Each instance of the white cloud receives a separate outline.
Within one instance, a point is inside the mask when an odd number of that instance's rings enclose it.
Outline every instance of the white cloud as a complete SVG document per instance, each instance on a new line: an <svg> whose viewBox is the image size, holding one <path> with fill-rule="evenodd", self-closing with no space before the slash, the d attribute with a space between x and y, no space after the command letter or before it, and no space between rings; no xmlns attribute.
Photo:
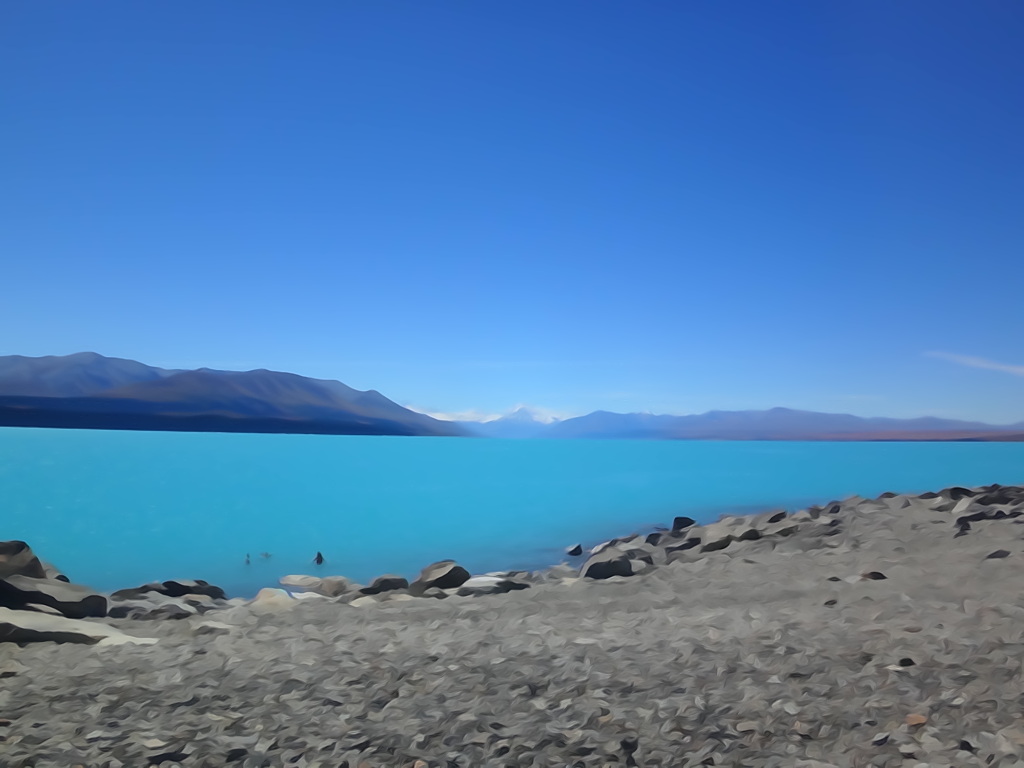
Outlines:
<svg viewBox="0 0 1024 768"><path fill-rule="evenodd" d="M456 412L446 412L407 404L403 406L410 410L430 416L433 418L445 421L473 421L482 422L491 421L501 417L503 414L490 413L472 409Z"/></svg>
<svg viewBox="0 0 1024 768"><path fill-rule="evenodd" d="M941 359L961 365L969 367L998 371L1024 377L1024 365L1015 365L1002 363L984 358L941 352L927 352L927 356Z"/></svg>
<svg viewBox="0 0 1024 768"><path fill-rule="evenodd" d="M405 404L405 408L445 421L466 421L489 422L510 414L521 408L526 409L538 422L549 423L574 417L576 414L525 404L518 404L504 412L497 413L471 409L455 412L448 412Z"/></svg>

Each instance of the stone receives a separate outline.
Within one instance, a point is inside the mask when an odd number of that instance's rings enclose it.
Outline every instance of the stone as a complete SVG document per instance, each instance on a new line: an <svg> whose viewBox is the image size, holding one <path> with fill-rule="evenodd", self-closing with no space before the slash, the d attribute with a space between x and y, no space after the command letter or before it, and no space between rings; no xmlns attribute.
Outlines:
<svg viewBox="0 0 1024 768"><path fill-rule="evenodd" d="M0 580L0 607L22 609L33 604L41 605L56 609L61 615L70 618L103 617L107 612L107 598L86 587L56 580L37 578L14 574Z"/></svg>
<svg viewBox="0 0 1024 768"><path fill-rule="evenodd" d="M263 588L257 594L250 603L252 607L260 609L272 609L289 608L297 605L299 601L295 600L288 592L282 589L268 588Z"/></svg>
<svg viewBox="0 0 1024 768"><path fill-rule="evenodd" d="M170 580L162 582L151 582L138 587L119 590L111 594L111 598L115 600L124 600L139 599L151 593L155 593L171 597L183 597L189 595L203 595L220 600L226 600L226 595L223 589L202 580Z"/></svg>
<svg viewBox="0 0 1024 768"><path fill-rule="evenodd" d="M287 575L279 578L279 584L285 587L314 590L320 586L321 582L321 577L306 575Z"/></svg>
<svg viewBox="0 0 1024 768"><path fill-rule="evenodd" d="M925 724L928 720L927 716L921 714L914 713L906 715L905 724L912 727L915 726L919 726Z"/></svg>
<svg viewBox="0 0 1024 768"><path fill-rule="evenodd" d="M363 595L371 595L400 590L408 589L410 585L407 579L401 576L392 575L391 574L376 577L370 585L359 590Z"/></svg>
<svg viewBox="0 0 1024 768"><path fill-rule="evenodd" d="M353 607L362 607L379 604L378 602L373 596L367 595L363 595L352 600L347 604Z"/></svg>
<svg viewBox="0 0 1024 768"><path fill-rule="evenodd" d="M583 555L583 548L581 544L578 543L566 549L566 554L571 557L577 557Z"/></svg>
<svg viewBox="0 0 1024 768"><path fill-rule="evenodd" d="M593 579L606 579L616 576L632 577L635 573L633 563L627 553L615 550L610 550L591 556L584 564L580 570L581 576Z"/></svg>
<svg viewBox="0 0 1024 768"><path fill-rule="evenodd" d="M861 580L884 580L888 578L881 572L877 571L872 571L861 574Z"/></svg>
<svg viewBox="0 0 1024 768"><path fill-rule="evenodd" d="M994 551L987 555L985 559L1003 559L1009 557L1011 553L1007 550L1003 549L999 549Z"/></svg>
<svg viewBox="0 0 1024 768"><path fill-rule="evenodd" d="M444 560L429 565L422 570L420 576L409 586L412 592L421 593L431 588L450 589L458 587L465 583L470 577L469 572L452 560Z"/></svg>
<svg viewBox="0 0 1024 768"><path fill-rule="evenodd" d="M691 527L697 523L694 519L687 516L678 516L674 518L671 530L675 533Z"/></svg>
<svg viewBox="0 0 1024 768"><path fill-rule="evenodd" d="M0 542L0 578L16 575L26 576L32 578L47 578L47 574L43 565L35 555L26 542L18 540Z"/></svg>
<svg viewBox="0 0 1024 768"><path fill-rule="evenodd" d="M10 642L22 644L36 642L79 643L106 646L130 644L153 644L158 641L154 638L140 638L129 635L114 627L95 622L50 615L27 611L18 611L0 607L0 642Z"/></svg>
<svg viewBox="0 0 1024 768"><path fill-rule="evenodd" d="M474 596L500 594L530 588L529 584L517 582L504 578L492 576L475 576L466 581L462 586L458 588L456 594L460 596Z"/></svg>

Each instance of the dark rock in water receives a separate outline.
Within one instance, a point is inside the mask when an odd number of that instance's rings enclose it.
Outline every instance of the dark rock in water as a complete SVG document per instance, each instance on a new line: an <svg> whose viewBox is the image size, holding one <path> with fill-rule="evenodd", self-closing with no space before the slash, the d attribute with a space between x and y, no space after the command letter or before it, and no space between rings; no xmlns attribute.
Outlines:
<svg viewBox="0 0 1024 768"><path fill-rule="evenodd" d="M687 516L678 516L674 518L672 526L672 531L675 532L681 531L696 524L695 520Z"/></svg>
<svg viewBox="0 0 1024 768"><path fill-rule="evenodd" d="M986 559L1001 559L1009 557L1011 553L1007 550L1003 549L999 549L990 553L990 554L986 556Z"/></svg>
<svg viewBox="0 0 1024 768"><path fill-rule="evenodd" d="M583 553L583 548L581 544L575 544L575 545L567 549L566 552L567 555L573 557L581 556Z"/></svg>
<svg viewBox="0 0 1024 768"><path fill-rule="evenodd" d="M5 578L12 575L19 575L34 578L47 578L47 574L43 565L38 559L26 542L18 540L0 542L0 578Z"/></svg>
<svg viewBox="0 0 1024 768"><path fill-rule="evenodd" d="M0 606L15 609L23 609L31 605L41 605L54 609L63 616L70 618L103 617L107 612L107 598L85 587L61 581L17 575L12 575L0 580Z"/></svg>
<svg viewBox="0 0 1024 768"><path fill-rule="evenodd" d="M414 594L421 594L432 588L445 589L452 589L460 586L470 578L469 572L453 560L444 560L432 564L423 569L420 575L409 587Z"/></svg>
<svg viewBox="0 0 1024 768"><path fill-rule="evenodd" d="M386 575L375 578L370 585L359 590L361 594L368 595L372 595L409 588L409 581L403 577L391 575Z"/></svg>
<svg viewBox="0 0 1024 768"><path fill-rule="evenodd" d="M862 580L883 580L887 579L887 576L881 572L877 571L865 572L867 573L862 574Z"/></svg>

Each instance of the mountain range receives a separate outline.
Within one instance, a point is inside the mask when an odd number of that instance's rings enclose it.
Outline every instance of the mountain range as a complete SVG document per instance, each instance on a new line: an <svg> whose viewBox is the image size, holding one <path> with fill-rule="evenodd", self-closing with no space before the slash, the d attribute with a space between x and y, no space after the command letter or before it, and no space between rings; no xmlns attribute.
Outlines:
<svg viewBox="0 0 1024 768"><path fill-rule="evenodd" d="M779 408L760 411L719 411L683 416L597 411L584 416L562 420L543 418L525 407L501 418L484 422L439 420L401 406L374 390L358 391L340 382L265 370L239 371L162 369L131 360L85 352L66 356L30 357L0 355L0 426L220 432L261 432L321 434L458 436L522 439L788 440L890 440L1024 441L1024 423L1003 426L930 417L911 419L871 418Z"/></svg>
<svg viewBox="0 0 1024 768"><path fill-rule="evenodd" d="M402 407L375 391L358 391L337 381L311 379L289 373L269 371L167 370L120 358L110 358L89 352L60 357L0 356L0 426L20 426L177 431L252 432L328 434L465 436L463 428Z"/></svg>

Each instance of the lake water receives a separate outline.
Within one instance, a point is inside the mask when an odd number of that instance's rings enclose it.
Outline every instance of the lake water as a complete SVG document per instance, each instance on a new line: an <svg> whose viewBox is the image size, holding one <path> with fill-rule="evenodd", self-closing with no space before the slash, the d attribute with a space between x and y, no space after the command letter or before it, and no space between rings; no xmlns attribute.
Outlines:
<svg viewBox="0 0 1024 768"><path fill-rule="evenodd" d="M168 578L201 578L224 587L232 595L250 595L288 573L340 574L365 582L386 571L413 577L426 563L452 557L474 572L542 566L560 561L565 547L577 542L588 544L669 522L680 513L707 522L726 512L750 512L782 507L792 510L856 494L872 497L885 491L918 492L955 485L1024 484L1024 443L846 443L580 441L512 441L479 439L123 432L0 428L0 540L22 539L75 580L107 591ZM319 549L327 560L319 569L311 561Z"/></svg>

